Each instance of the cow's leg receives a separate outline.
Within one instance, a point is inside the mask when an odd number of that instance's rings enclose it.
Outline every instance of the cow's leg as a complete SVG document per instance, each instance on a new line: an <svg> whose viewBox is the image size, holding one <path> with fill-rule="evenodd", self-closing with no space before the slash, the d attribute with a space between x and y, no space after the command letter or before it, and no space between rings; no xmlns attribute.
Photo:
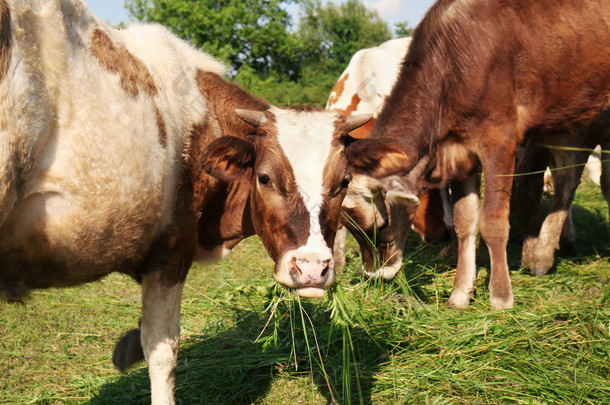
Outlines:
<svg viewBox="0 0 610 405"><path fill-rule="evenodd" d="M456 182L452 184L452 195L454 199L453 212L453 221L458 242L458 261L454 283L454 287L447 304L449 306L459 308L467 308L471 298L474 293L476 273L476 235L479 213L479 173L472 176L464 182Z"/></svg>
<svg viewBox="0 0 610 405"><path fill-rule="evenodd" d="M339 224L335 237L333 249L333 254L336 268L344 268L346 265L346 257L345 248L347 231L346 227L341 224Z"/></svg>
<svg viewBox="0 0 610 405"><path fill-rule="evenodd" d="M515 151L516 145L512 139L516 138L514 130L508 129L493 128L488 132L482 147L482 158L485 186L480 218L480 229L481 235L489 250L491 265L489 286L490 302L491 307L495 309L508 309L513 307L514 300L508 266L506 249L509 236L509 223L510 201L515 161Z"/></svg>
<svg viewBox="0 0 610 405"><path fill-rule="evenodd" d="M536 248L541 225L540 220L541 201L544 187L544 172L548 165L550 157L547 149L542 149L531 146L530 145L524 155L524 162L521 162L519 173L531 173L520 178L518 183L516 201L514 201L524 225L524 238L522 247L521 262L522 267L528 266L534 261Z"/></svg>
<svg viewBox="0 0 610 405"><path fill-rule="evenodd" d="M142 285L143 294L142 304L141 342L146 362L148 366L151 385L152 405L174 404L173 390L179 345L180 325L180 302L184 281L169 286L167 281L163 279L161 270L143 276Z"/></svg>
<svg viewBox="0 0 610 405"><path fill-rule="evenodd" d="M549 212L542 225L536 246L533 262L530 266L532 274L537 276L547 273L554 263L554 253L559 247L559 243L564 225L571 226L567 221L576 190L580 182L580 178L584 167L574 165L585 162L588 154L580 152L554 151L550 165L552 169L559 169L553 171L553 181L555 193Z"/></svg>
<svg viewBox="0 0 610 405"><path fill-rule="evenodd" d="M600 183L602 192L610 211L610 153L601 153L601 170ZM610 143L606 144L602 144L603 151L610 151Z"/></svg>

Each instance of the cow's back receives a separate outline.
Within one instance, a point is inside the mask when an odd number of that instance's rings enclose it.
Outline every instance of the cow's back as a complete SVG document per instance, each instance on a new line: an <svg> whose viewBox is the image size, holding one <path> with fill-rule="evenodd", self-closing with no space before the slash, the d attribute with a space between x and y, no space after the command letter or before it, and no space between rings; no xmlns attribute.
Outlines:
<svg viewBox="0 0 610 405"><path fill-rule="evenodd" d="M225 68L212 58L193 49L159 26L136 25L123 30L114 29L90 14L79 0L20 3L11 10L10 60L4 80L0 84L0 132L3 136L0 157L0 168L3 182L0 189L0 265L0 290L5 290L7 298L16 298L29 288L75 284L100 277L111 271L122 271L134 275L140 271L152 245L176 218L176 202L187 182L184 178L191 139L195 127L205 121L207 105L195 82L197 70L206 70L222 74Z"/></svg>
<svg viewBox="0 0 610 405"><path fill-rule="evenodd" d="M354 54L330 95L326 108L339 111L347 115L371 113L375 118L382 108L388 94L389 95L398 75L401 61L406 53L411 40L409 37L393 39L385 42L377 47L360 50Z"/></svg>

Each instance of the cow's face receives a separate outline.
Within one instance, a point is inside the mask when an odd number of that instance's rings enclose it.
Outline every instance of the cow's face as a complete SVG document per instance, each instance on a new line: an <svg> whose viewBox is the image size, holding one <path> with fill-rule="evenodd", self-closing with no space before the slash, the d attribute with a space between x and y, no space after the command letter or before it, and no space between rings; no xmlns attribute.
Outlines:
<svg viewBox="0 0 610 405"><path fill-rule="evenodd" d="M213 142L204 152L203 167L207 172L223 180L232 180L246 173L251 173L250 206L253 226L275 263L275 279L285 286L299 289L299 294L304 297L320 297L335 281L335 275L332 246L340 214L341 207L350 179L344 143L348 139L347 133L370 120L370 115L345 117L333 112L318 110L283 109L272 107L266 111L236 110L236 114L255 128L252 134L244 139L228 136L223 137Z"/></svg>
<svg viewBox="0 0 610 405"><path fill-rule="evenodd" d="M416 195L406 189L400 184L387 184L393 189L389 189L380 182L370 177L363 175L355 175L349 186L348 191L343 203L344 218L343 222L353 235L359 244L363 257L363 266L366 275L370 277L382 277L388 280L392 279L401 268L404 244L408 235L419 201Z"/></svg>

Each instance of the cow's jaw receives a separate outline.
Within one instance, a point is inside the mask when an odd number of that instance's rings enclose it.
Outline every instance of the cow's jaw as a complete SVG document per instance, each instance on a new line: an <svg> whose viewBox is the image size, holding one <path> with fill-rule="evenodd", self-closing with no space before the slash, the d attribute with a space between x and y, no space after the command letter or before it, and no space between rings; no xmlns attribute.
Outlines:
<svg viewBox="0 0 610 405"><path fill-rule="evenodd" d="M285 286L299 289L299 296L307 298L322 297L325 290L335 282L336 277L332 252L324 238L320 218L321 211L328 193L324 186L325 169L332 150L333 135L335 130L335 116L326 112L316 113L315 119L309 114L287 110L273 109L277 119L278 141L293 170L296 185L309 216L309 235L305 245L287 252L276 262L275 279Z"/></svg>

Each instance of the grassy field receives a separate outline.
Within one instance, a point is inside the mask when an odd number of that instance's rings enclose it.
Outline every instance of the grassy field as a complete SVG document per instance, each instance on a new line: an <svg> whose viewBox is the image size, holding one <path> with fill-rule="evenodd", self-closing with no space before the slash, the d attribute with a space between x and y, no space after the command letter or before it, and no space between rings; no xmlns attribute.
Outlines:
<svg viewBox="0 0 610 405"><path fill-rule="evenodd" d="M182 303L182 335L176 395L181 404L474 404L609 404L610 400L610 266L607 254L610 240L606 205L597 187L589 182L580 186L574 212L578 236L579 257L559 258L550 275L534 278L519 267L519 234L514 230L509 248L516 305L512 311L490 311L486 286L488 262L485 246L480 247L477 296L470 310L458 311L446 308L454 274L449 261L443 258L444 244L420 245L416 234L409 238L403 273L394 282L384 283L363 279L356 244L349 240L348 267L339 275L338 286L325 300L299 303L288 292L272 283L272 264L259 240L254 237L239 245L229 259L207 268L194 267L189 274ZM35 292L23 306L0 303L0 404L142 404L150 402L147 370L143 364L120 376L110 363L114 344L124 332L136 326L139 318L139 287L129 278L115 274L99 282L76 288Z"/></svg>

